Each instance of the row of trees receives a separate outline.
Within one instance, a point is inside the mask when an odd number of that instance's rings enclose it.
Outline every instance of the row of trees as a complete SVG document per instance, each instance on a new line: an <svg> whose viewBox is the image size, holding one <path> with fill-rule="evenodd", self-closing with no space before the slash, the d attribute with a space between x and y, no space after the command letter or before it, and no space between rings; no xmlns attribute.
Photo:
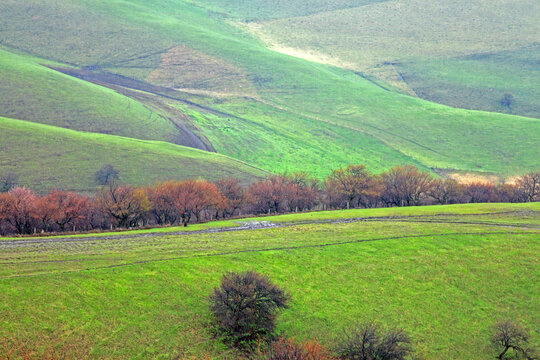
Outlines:
<svg viewBox="0 0 540 360"><path fill-rule="evenodd" d="M303 173L288 175L274 175L245 187L236 179L226 178L214 183L204 180L169 181L146 187L137 187L119 184L115 179L109 179L108 184L100 188L94 196L88 197L57 189L44 196L39 196L28 188L15 186L0 195L0 234L16 233L23 234L42 232L88 231L96 229L129 228L144 226L182 224L186 226L191 222L230 217L246 214L265 214L322 209L362 208L479 202L524 202L540 200L540 173L526 174L515 184L495 185L488 183L459 184L453 180L436 178L411 166L398 166L379 175L370 173L363 165L352 165L335 170L321 182Z"/></svg>

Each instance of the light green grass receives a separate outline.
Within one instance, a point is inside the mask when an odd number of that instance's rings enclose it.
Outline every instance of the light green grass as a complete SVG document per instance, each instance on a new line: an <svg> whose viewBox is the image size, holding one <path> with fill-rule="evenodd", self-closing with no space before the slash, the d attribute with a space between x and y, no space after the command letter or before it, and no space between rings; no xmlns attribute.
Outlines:
<svg viewBox="0 0 540 360"><path fill-rule="evenodd" d="M398 67L409 85L419 96L428 100L453 106L474 109L509 113L532 117L540 118L540 90L538 86L540 82L540 46L536 45L513 51L437 60L428 60L399 64ZM511 93L514 98L513 104L508 108L501 106L500 101L505 93Z"/></svg>
<svg viewBox="0 0 540 360"><path fill-rule="evenodd" d="M41 65L37 59L16 55L0 49L0 111L0 116L21 119L78 130L118 135L142 139L175 142L179 141L180 131L168 120L156 113L144 107L141 103L108 89L65 75Z"/></svg>
<svg viewBox="0 0 540 360"><path fill-rule="evenodd" d="M387 326L402 326L412 337L416 354L426 359L490 359L489 339L491 325L500 318L515 318L531 330L532 346L540 345L540 334L535 326L540 320L537 253L540 249L540 231L535 228L498 226L499 222L510 223L520 218L524 211L535 211L538 220L538 205L473 204L468 205L406 209L408 217L393 220L332 224L312 223L282 228L221 233L36 244L17 247L2 245L2 267L0 271L0 350L15 356L25 350L37 356L51 349L67 349L64 355L69 357L125 359L130 358L234 358L233 354L211 336L205 326L210 317L206 298L225 271L255 269L268 275L292 296L291 306L278 317L278 329L300 340L315 338L329 347L339 336L341 328L356 321L377 320ZM403 208L314 213L319 220L360 214L377 217L394 215ZM446 223L442 213L459 215L461 222L475 222L477 214L495 213L492 225ZM428 214L442 223L418 223L419 216ZM290 221L305 219L306 214L286 215Z"/></svg>
<svg viewBox="0 0 540 360"><path fill-rule="evenodd" d="M213 180L228 176L239 178L245 183L266 176L266 172L242 162L221 155L163 142L139 140L117 136L82 132L13 119L0 118L1 145L0 160L0 173L12 171L18 174L20 183L41 192L57 188L78 191L91 191L97 187L93 175L103 164L111 164L119 170L121 182L138 185L151 184L159 180L202 178Z"/></svg>
<svg viewBox="0 0 540 360"><path fill-rule="evenodd" d="M258 41L203 9L183 2L170 0L150 3L146 1L93 1L79 0L66 4L48 0L37 5L26 1L7 0L0 5L2 20L8 30L0 33L2 43L48 58L84 66L95 66L145 80L159 64L161 53L177 45L186 46L235 65L253 84L256 93L244 98L230 97L224 99L200 98L198 103L232 115L209 120L199 116L195 122L221 153L249 162L270 171L291 171L306 170L320 177L326 175L335 167L355 162L367 163L373 171L384 170L398 163L413 163L425 168L486 172L508 175L537 169L540 156L540 121L527 118L455 109L387 91L351 72L276 53L267 49ZM59 16L69 19L68 24L52 21ZM30 22L29 12L39 19ZM15 28L28 30L16 32Z"/></svg>

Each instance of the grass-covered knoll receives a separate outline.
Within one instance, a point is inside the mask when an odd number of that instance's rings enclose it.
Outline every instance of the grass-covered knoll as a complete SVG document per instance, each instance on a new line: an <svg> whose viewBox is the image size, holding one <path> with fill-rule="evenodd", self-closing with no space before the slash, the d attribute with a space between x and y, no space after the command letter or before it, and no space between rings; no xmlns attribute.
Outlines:
<svg viewBox="0 0 540 360"><path fill-rule="evenodd" d="M172 49L182 45L182 54L189 49L206 58L218 58L227 65L224 73L217 72L206 87L189 78L193 86L220 93L196 100L201 104L221 112L215 124L198 117L197 124L220 152L247 161L271 171L306 170L324 176L334 167L354 162L368 163L374 171L390 168L393 164L407 162L427 167L499 173L505 175L529 171L538 167L540 122L526 118L453 109L385 90L352 72L280 54L266 48L259 42L204 9L179 0L153 2L141 1L95 1L77 0L68 4L47 0L38 4L26 1L7 0L0 5L0 16L6 30L0 33L0 42L43 57L109 71L151 82L156 69L167 69L163 62ZM249 96L238 98L238 89L226 94L234 74L240 76L239 81L250 81ZM167 81L176 77L173 66L170 78L161 73ZM31 21L30 13L38 18ZM65 23L54 19L66 18Z"/></svg>
<svg viewBox="0 0 540 360"><path fill-rule="evenodd" d="M264 177L266 173L245 163L217 154L198 150L164 142L140 140L110 135L82 132L19 120L0 118L0 131L2 135L0 142L0 172L13 172L19 175L19 182L35 190L42 192L56 188L78 191L90 191L97 187L93 174L104 164L111 164L120 171L120 181L138 185L151 184L159 180L197 178L201 177L212 181L227 176L236 177L247 183L259 177Z"/></svg>
<svg viewBox="0 0 540 360"><path fill-rule="evenodd" d="M412 336L417 355L426 359L459 358L490 359L489 345L490 327L500 318L515 318L531 330L531 345L540 345L540 334L535 326L540 320L538 279L540 275L536 257L539 250L538 205L481 204L419 208L362 210L286 215L287 221L304 223L269 229L166 236L137 237L136 233L120 239L81 240L40 243L0 242L3 255L0 277L1 351L15 355L27 350L37 356L55 349L69 357L100 358L230 358L235 356L211 336L206 326L210 317L207 296L225 271L254 269L265 274L292 295L291 307L278 318L279 329L300 340L315 338L329 346L340 334L341 328L354 322L376 319L387 326L401 326ZM306 216L318 221L367 216L373 220L336 223L306 222ZM523 216L535 219L536 225L519 223ZM492 224L478 224L477 217L491 218ZM257 219L275 221L273 217Z"/></svg>
<svg viewBox="0 0 540 360"><path fill-rule="evenodd" d="M0 116L27 120L72 129L152 140L161 140L176 143L180 143L180 131L167 119L147 108L137 101L117 93L110 89L79 80L50 69L39 63L39 59L16 55L0 49L0 111Z"/></svg>
<svg viewBox="0 0 540 360"><path fill-rule="evenodd" d="M401 63L396 65L405 80L418 96L432 101L458 107L508 113L540 118L540 90L538 86L540 82L540 44L513 51L508 51L489 54L481 54L455 58L424 60ZM513 100L509 106L502 105L501 100L506 93L513 95Z"/></svg>

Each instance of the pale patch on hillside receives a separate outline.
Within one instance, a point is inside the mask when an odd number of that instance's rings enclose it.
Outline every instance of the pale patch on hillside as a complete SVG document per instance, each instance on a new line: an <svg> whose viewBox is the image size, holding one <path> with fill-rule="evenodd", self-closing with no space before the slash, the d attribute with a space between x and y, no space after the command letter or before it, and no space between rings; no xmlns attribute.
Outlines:
<svg viewBox="0 0 540 360"><path fill-rule="evenodd" d="M215 92L238 95L254 95L255 91L243 70L223 60L189 48L184 46L177 46L162 54L159 67L150 73L147 79L151 83L171 88L184 89L191 89L192 91L209 92Z"/></svg>
<svg viewBox="0 0 540 360"><path fill-rule="evenodd" d="M251 23L229 22L233 25L247 32L264 43L266 47L276 52L295 57L318 63L330 65L351 70L355 70L355 65L349 62L343 61L337 57L331 56L322 52L318 52L310 49L303 49L289 46L279 41L268 33L264 31L264 27L260 24L252 22Z"/></svg>

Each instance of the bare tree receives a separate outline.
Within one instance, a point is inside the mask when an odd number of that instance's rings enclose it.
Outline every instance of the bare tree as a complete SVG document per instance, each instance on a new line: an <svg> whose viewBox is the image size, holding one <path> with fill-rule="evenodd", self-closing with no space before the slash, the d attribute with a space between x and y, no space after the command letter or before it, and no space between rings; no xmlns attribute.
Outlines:
<svg viewBox="0 0 540 360"><path fill-rule="evenodd" d="M540 171L536 172L533 172L525 175L518 180L517 184L524 197L527 202L540 201Z"/></svg>
<svg viewBox="0 0 540 360"><path fill-rule="evenodd" d="M365 323L349 329L345 331L341 341L336 348L336 352L341 359L352 360L403 360L410 352L410 338L400 329L392 330L385 334L382 333L379 326L372 323Z"/></svg>
<svg viewBox="0 0 540 360"><path fill-rule="evenodd" d="M419 171L416 167L409 165L397 166L382 174L385 189L382 195L383 200L387 205L404 206L419 205L425 199L433 184L433 179L431 175L427 173Z"/></svg>
<svg viewBox="0 0 540 360"><path fill-rule="evenodd" d="M0 192L7 192L11 189L17 186L18 176L18 175L13 172L7 172L7 173L0 175Z"/></svg>
<svg viewBox="0 0 540 360"><path fill-rule="evenodd" d="M116 169L110 164L105 164L96 172L94 176L96 181L99 185L107 185L109 182L118 180L119 178L119 171Z"/></svg>
<svg viewBox="0 0 540 360"><path fill-rule="evenodd" d="M500 360L507 359L527 359L525 360L537 359L532 349L528 348L528 332L522 327L509 321L500 321L494 327L494 333L491 339L491 342L497 353L496 358Z"/></svg>

